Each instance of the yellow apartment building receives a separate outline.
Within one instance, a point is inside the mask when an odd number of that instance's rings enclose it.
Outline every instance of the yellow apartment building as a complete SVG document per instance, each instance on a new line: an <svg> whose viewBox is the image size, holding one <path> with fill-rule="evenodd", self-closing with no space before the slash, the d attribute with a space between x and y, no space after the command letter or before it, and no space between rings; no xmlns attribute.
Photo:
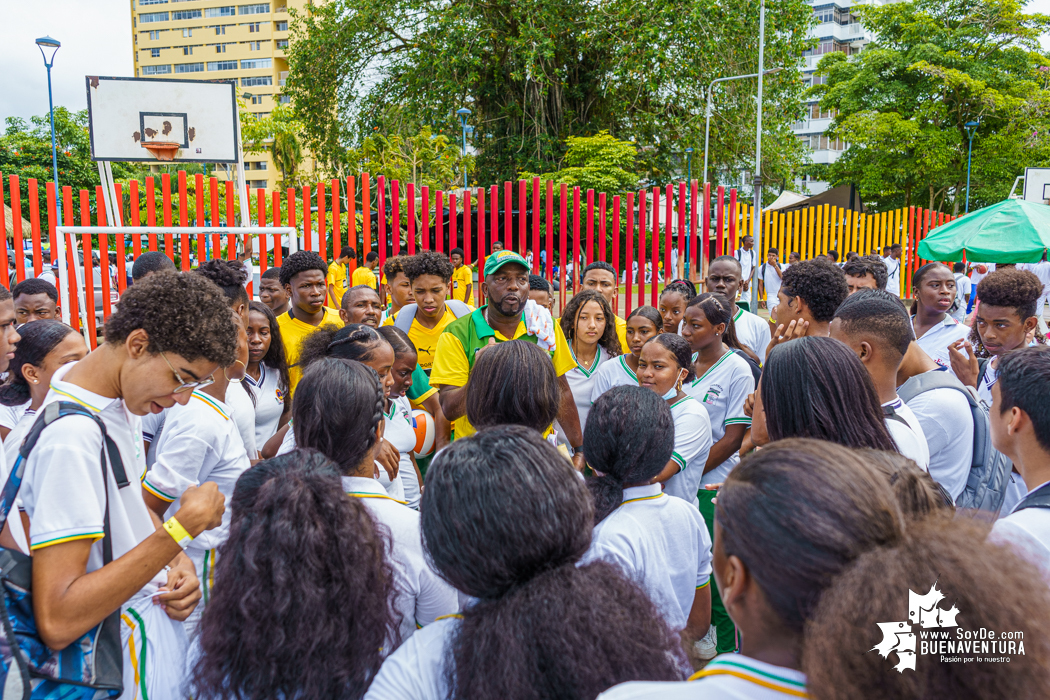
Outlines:
<svg viewBox="0 0 1050 700"><path fill-rule="evenodd" d="M261 117L269 114L276 104L288 102L289 98L280 93L288 74L288 66L285 54L289 40L289 7L301 10L311 4L309 0L273 0L230 5L231 0L130 0L135 76L177 79L236 79L238 91L250 112ZM244 158L248 188L274 189L281 177L268 154L246 154ZM220 167L217 174L224 179L225 171Z"/></svg>

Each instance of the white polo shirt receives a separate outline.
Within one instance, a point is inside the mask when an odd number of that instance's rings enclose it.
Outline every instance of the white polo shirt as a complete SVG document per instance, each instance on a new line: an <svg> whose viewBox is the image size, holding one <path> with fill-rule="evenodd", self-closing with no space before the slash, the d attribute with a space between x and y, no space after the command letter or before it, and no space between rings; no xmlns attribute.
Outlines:
<svg viewBox="0 0 1050 700"><path fill-rule="evenodd" d="M770 326L768 322L760 317L750 312L739 309L733 319L734 327L738 338L741 343L749 348L764 362L766 352L771 336Z"/></svg>
<svg viewBox="0 0 1050 700"><path fill-rule="evenodd" d="M93 420L79 416L65 417L43 430L36 446L27 460L20 495L30 522L30 546L35 549L79 539L94 540L86 568L89 573L102 567L103 514L108 493L113 560L120 558L155 532L156 528L142 497L141 481L146 471L138 417L128 411L121 399L104 397L62 380L77 363L70 363L56 370L41 409L56 401L70 401L88 408L102 419L119 450L129 482L128 486L118 489L112 470L107 468L107 483L103 486L100 458L103 442L100 430ZM136 596L155 593L158 587L166 583L166 574L162 569Z"/></svg>
<svg viewBox="0 0 1050 700"><path fill-rule="evenodd" d="M33 401L30 399L23 403L15 406L8 406L0 404L0 427L4 427L10 430L16 426L23 414Z"/></svg>
<svg viewBox="0 0 1050 700"><path fill-rule="evenodd" d="M883 407L892 407L894 411L904 422L888 417L884 418L885 424L900 454L913 460L923 470L929 471L930 454L927 440L920 424L914 412L897 396L893 401L883 404Z"/></svg>
<svg viewBox="0 0 1050 700"><path fill-rule="evenodd" d="M901 292L900 288L901 274L901 261L888 256L881 259L886 266L888 275L887 280L886 291L900 298Z"/></svg>
<svg viewBox="0 0 1050 700"><path fill-rule="evenodd" d="M785 698L808 698L805 674L797 670L776 666L740 654L728 653L719 656L685 682L649 682L639 681L620 684L598 696L598 700L696 700L703 698L723 700L779 700Z"/></svg>
<svg viewBox="0 0 1050 700"><path fill-rule="evenodd" d="M230 383L227 388L225 396L225 405L239 432L249 458L253 460L258 459L258 454L255 436L255 406L242 383Z"/></svg>
<svg viewBox="0 0 1050 700"><path fill-rule="evenodd" d="M712 435L711 422L706 410L700 402L690 396L686 396L670 406L674 422L675 434L672 458L679 466L680 470L664 483L664 490L668 495L675 496L698 508L699 502L697 495L704 469L712 444Z"/></svg>
<svg viewBox="0 0 1050 700"><path fill-rule="evenodd" d="M3 443L3 450L6 460L3 466L3 478L6 480L8 465L12 465L16 462L22 441L28 433L36 419L37 411L30 409L26 409L16 424L11 430Z"/></svg>
<svg viewBox="0 0 1050 700"><path fill-rule="evenodd" d="M697 509L682 500L663 493L659 483L624 489L622 504L594 528L591 547L581 560L581 565L600 560L618 565L626 576L637 583L645 590L671 629L676 632L685 628L697 590L708 585L712 570L711 540L703 517Z"/></svg>
<svg viewBox="0 0 1050 700"><path fill-rule="evenodd" d="M1014 509L1027 494L1029 491L1023 478L1016 471L1010 473L1010 480L1006 487L1004 500L1000 510L1000 519L1006 515L1012 513Z"/></svg>
<svg viewBox="0 0 1050 700"><path fill-rule="evenodd" d="M938 388L917 395L905 404L913 412L921 427L926 438L929 456L929 474L948 491L953 500L957 500L965 488L971 467L973 454L974 424L968 401L959 391L948 388ZM930 370L935 372L948 370Z"/></svg>
<svg viewBox="0 0 1050 700"><path fill-rule="evenodd" d="M21 442L35 420L35 411L26 410L16 426L12 428L0 451L0 489L2 489L10 474L10 466L16 463ZM25 554L30 554L30 549L19 512L23 509L21 494L18 494L8 516L11 534L20 551Z"/></svg>
<svg viewBox="0 0 1050 700"><path fill-rule="evenodd" d="M171 518L179 509L182 495L188 487L208 482L215 482L225 499L226 507L220 527L200 533L186 550L192 556L214 549L228 539L231 512L229 505L237 479L251 466L238 431L226 405L196 389L186 405L177 404L168 410L163 433L157 441L157 460L147 473L142 485L148 491L161 500L170 504L163 519Z"/></svg>
<svg viewBox="0 0 1050 700"><path fill-rule="evenodd" d="M259 364L260 376L258 382L247 374L244 379L252 388L256 398L254 410L255 418L255 443L257 449L261 449L268 439L275 434L286 407L284 392L280 388L280 377L277 371L261 363Z"/></svg>
<svg viewBox="0 0 1050 700"><path fill-rule="evenodd" d="M972 285L970 279L962 273L954 273L956 284L956 300L958 304L958 308L951 316L961 323L965 321L967 310L967 303L966 296L971 295Z"/></svg>
<svg viewBox="0 0 1050 700"><path fill-rule="evenodd" d="M920 337L915 338L917 343L939 366L950 368L950 355L948 349L950 345L958 340L965 339L969 336L971 329L951 316L946 314L942 322L931 327ZM912 323L914 331L914 316L912 316Z"/></svg>
<svg viewBox="0 0 1050 700"><path fill-rule="evenodd" d="M363 700L447 700L449 696L445 666L448 650L461 623L459 615L451 615L438 620L416 632L385 660L365 695Z"/></svg>
<svg viewBox="0 0 1050 700"><path fill-rule="evenodd" d="M394 570L396 593L395 607L402 617L400 632L402 644L409 639L418 627L425 627L444 615L455 613L459 610L457 592L433 571L425 559L420 529L420 514L390 497L374 479L343 476L342 485L349 496L360 498L376 522L386 528L390 536L389 562Z"/></svg>
<svg viewBox="0 0 1050 700"><path fill-rule="evenodd" d="M989 536L991 541L1012 547L1018 555L1038 567L1045 581L1050 585L1050 509L1039 507L1030 507L1010 514L997 520L994 525ZM1042 484L1031 490L1034 491L1046 484Z"/></svg>
<svg viewBox="0 0 1050 700"><path fill-rule="evenodd" d="M599 367L594 374L590 399L592 404L605 392L617 386L639 386L639 381L635 372L631 370L626 361L626 355L621 355L605 362Z"/></svg>
<svg viewBox="0 0 1050 700"><path fill-rule="evenodd" d="M760 271L765 289L767 301L767 307L771 308L777 305L778 301L778 294L782 284L782 274L786 267L782 267L779 275L775 268L767 262L761 264Z"/></svg>
<svg viewBox="0 0 1050 700"><path fill-rule="evenodd" d="M420 485L410 456L416 445L416 438L411 406L407 397L402 396L392 400L385 415L384 432L383 437L397 448L400 454L398 479L401 483L402 498L411 509L418 510L420 495Z"/></svg>
<svg viewBox="0 0 1050 700"><path fill-rule="evenodd" d="M375 461L375 470L378 476L373 480L383 488L387 496L399 502L406 502L404 482L399 478L391 480L387 471L379 462ZM275 456L281 456L292 452L297 449L297 445L293 428L289 423L289 428L286 432ZM399 476L401 471L401 464L399 459Z"/></svg>
<svg viewBox="0 0 1050 700"><path fill-rule="evenodd" d="M151 413L144 416L140 417L140 425L144 442L148 442L149 446L146 452L146 462L147 468L152 466L155 462L156 456L156 445L162 433L166 414L168 409L164 409L159 413L155 414Z"/></svg>
<svg viewBox="0 0 1050 700"><path fill-rule="evenodd" d="M713 444L723 439L728 425L751 426L751 418L745 415L743 408L747 396L755 391L755 381L749 364L732 350L728 351L700 377L683 387L684 392L703 404L709 416ZM734 451L732 455L715 468L703 475L700 484L704 485L724 482L730 471L739 461L738 451Z"/></svg>
<svg viewBox="0 0 1050 700"><path fill-rule="evenodd" d="M570 344L569 351L577 365L564 375L569 385L578 411L581 430L585 429L586 422L592 403L593 388L597 378L597 374L604 364L608 363L616 358L610 358L607 352L599 345L596 351L594 362L589 370L579 364ZM559 423L555 420L555 426L558 436L558 443L568 445L565 434ZM637 385L637 380L633 383Z"/></svg>

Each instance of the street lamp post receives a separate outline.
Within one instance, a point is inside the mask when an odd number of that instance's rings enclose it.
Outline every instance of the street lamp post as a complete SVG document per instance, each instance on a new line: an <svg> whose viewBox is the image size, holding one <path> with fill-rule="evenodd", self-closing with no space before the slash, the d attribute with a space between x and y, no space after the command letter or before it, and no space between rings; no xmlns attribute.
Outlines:
<svg viewBox="0 0 1050 700"><path fill-rule="evenodd" d="M62 201L57 168L57 148L51 76L51 69L54 64L54 57L61 45L59 41L49 36L43 36L35 41L41 52L47 72L48 82L49 108L51 132L53 177L55 192L57 219L56 226L61 225L62 219ZM45 51L50 50L50 59Z"/></svg>
<svg viewBox="0 0 1050 700"><path fill-rule="evenodd" d="M964 127L968 135L968 139L969 143L968 148L967 174L965 213L969 214L970 186L971 165L972 151L972 141L980 122L979 120L965 123Z"/></svg>
<svg viewBox="0 0 1050 700"><path fill-rule="evenodd" d="M762 129L763 99L763 77L765 73L764 64L765 4L765 0L761 0L760 9L760 21L759 44L757 98L756 135L756 148L754 182L754 203L752 215L752 226L753 250L761 254L761 229L760 225L762 200L761 195L762 182L761 171L761 151ZM750 311L757 312L758 298L757 284L754 279L759 269L759 265L753 263L752 271Z"/></svg>
<svg viewBox="0 0 1050 700"><path fill-rule="evenodd" d="M704 155L703 178L701 182L707 182L708 159L709 145L709 133L710 119L712 115L712 91L716 83L737 80L747 79L759 77L759 73L753 73L719 78L711 81L707 90L707 98L705 118L705 136ZM766 75L782 71L783 67L778 67L763 71Z"/></svg>
<svg viewBox="0 0 1050 700"><path fill-rule="evenodd" d="M687 178L686 203L687 215L686 219L687 229L687 243L683 252L684 258L685 275L687 279L691 279L690 268L691 251L693 244L693 233L691 229L691 189L692 185L691 168L691 160L694 149L688 146L685 150L687 161Z"/></svg>
<svg viewBox="0 0 1050 700"><path fill-rule="evenodd" d="M464 107L459 109L456 113L460 117L462 129L462 156L466 156L467 145L466 147L467 124L467 119L471 113L470 109ZM464 187L465 189L467 186L467 175L465 167L463 173Z"/></svg>

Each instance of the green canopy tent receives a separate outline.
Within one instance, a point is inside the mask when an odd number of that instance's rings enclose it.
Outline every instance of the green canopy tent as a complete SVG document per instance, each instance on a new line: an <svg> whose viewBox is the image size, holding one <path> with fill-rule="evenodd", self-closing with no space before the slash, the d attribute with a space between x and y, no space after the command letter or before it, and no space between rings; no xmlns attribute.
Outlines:
<svg viewBox="0 0 1050 700"><path fill-rule="evenodd" d="M950 223L936 228L918 245L918 255L925 260L962 261L964 254L968 261L1003 263L1038 263L1050 246L1050 206L1018 199L1010 199L961 217Z"/></svg>

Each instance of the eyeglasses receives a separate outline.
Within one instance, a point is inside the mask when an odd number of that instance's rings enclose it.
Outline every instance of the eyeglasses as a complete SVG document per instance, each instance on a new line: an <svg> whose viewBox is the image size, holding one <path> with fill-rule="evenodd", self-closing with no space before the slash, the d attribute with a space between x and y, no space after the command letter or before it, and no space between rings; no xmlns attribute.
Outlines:
<svg viewBox="0 0 1050 700"><path fill-rule="evenodd" d="M172 393L183 393L207 386L215 382L214 377L210 376L198 381L186 382L166 357L163 352L159 353L169 366L173 373L179 385Z"/></svg>

